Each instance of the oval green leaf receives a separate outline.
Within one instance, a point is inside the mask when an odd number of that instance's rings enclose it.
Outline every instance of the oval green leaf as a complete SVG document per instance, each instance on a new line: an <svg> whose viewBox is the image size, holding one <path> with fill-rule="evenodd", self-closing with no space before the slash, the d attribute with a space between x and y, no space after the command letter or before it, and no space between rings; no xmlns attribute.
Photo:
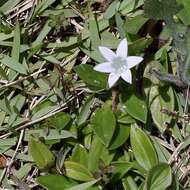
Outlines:
<svg viewBox="0 0 190 190"><path fill-rule="evenodd" d="M116 120L114 115L111 109L112 108L107 107L99 109L97 112L96 112L94 117L93 117L91 122L92 126L92 127L94 131L104 144L107 146L109 145L114 133L116 125Z"/></svg>
<svg viewBox="0 0 190 190"><path fill-rule="evenodd" d="M67 176L73 179L80 181L89 181L94 180L94 179L92 175L88 169L84 166L76 162L70 161L65 161L64 164L65 169L66 173L66 177Z"/></svg>
<svg viewBox="0 0 190 190"><path fill-rule="evenodd" d="M145 104L145 100L142 99L142 98L138 96L134 93L134 89L130 89L132 90L126 94L124 94L122 98L124 103L123 108L134 118L144 123L146 123L147 119L147 111L148 113L146 102Z"/></svg>
<svg viewBox="0 0 190 190"><path fill-rule="evenodd" d="M46 169L50 168L54 165L55 161L55 158L53 154L48 148L46 145L41 142L38 138L31 136L30 135L29 142L29 151L34 161L39 168L43 170Z"/></svg>
<svg viewBox="0 0 190 190"><path fill-rule="evenodd" d="M113 137L110 144L109 149L111 150L115 149L119 147L123 144L124 144L127 139L129 138L130 130L130 125L117 124Z"/></svg>
<svg viewBox="0 0 190 190"><path fill-rule="evenodd" d="M146 133L141 130L141 129L134 125L132 125L131 128L130 137L132 148L135 158L139 165L143 167L144 169L148 171L149 170L158 163L158 160L156 152L154 147L151 141L147 135L146 134Z"/></svg>
<svg viewBox="0 0 190 190"><path fill-rule="evenodd" d="M61 112L57 114L56 115L49 118L48 120L49 124L59 130L61 130L65 128L69 123L71 120L71 119L70 115L64 112Z"/></svg>
<svg viewBox="0 0 190 190"><path fill-rule="evenodd" d="M93 90L101 90L106 88L107 86L107 76L105 74L98 72L94 70L93 71L93 66L85 64L83 64L76 66L74 69L75 71L84 82L85 83L86 83L89 88Z"/></svg>
<svg viewBox="0 0 190 190"><path fill-rule="evenodd" d="M76 144L72 152L71 159L70 157L71 161L73 161L79 163L87 167L88 167L88 156L89 158L88 154L89 155L87 151L84 146L83 146L80 144Z"/></svg>
<svg viewBox="0 0 190 190"><path fill-rule="evenodd" d="M170 111L173 111L174 109L174 102L175 104L174 97L174 93L172 87L168 87L170 86L160 88L157 86L152 86L150 91L149 98L150 109L152 116L153 120L160 132L164 132L167 126L166 123L170 123L172 117L166 114L160 112L161 109L166 109Z"/></svg>
<svg viewBox="0 0 190 190"><path fill-rule="evenodd" d="M37 178L38 183L40 183L40 185L48 189L49 190L59 190L69 188L77 184L77 183L63 176L59 175L47 175L45 176L41 176Z"/></svg>
<svg viewBox="0 0 190 190"><path fill-rule="evenodd" d="M172 173L171 169L169 165L165 163L161 163L155 166L149 171L146 182L146 189L149 190L162 190L167 189L167 187L171 185L172 181Z"/></svg>

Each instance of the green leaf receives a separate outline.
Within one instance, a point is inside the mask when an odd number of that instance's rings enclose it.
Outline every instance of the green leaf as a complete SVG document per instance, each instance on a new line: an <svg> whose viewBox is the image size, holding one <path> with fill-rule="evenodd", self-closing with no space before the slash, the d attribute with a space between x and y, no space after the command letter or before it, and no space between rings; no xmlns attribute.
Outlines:
<svg viewBox="0 0 190 190"><path fill-rule="evenodd" d="M170 111L173 111L174 109L174 103L175 103L174 99L174 95L172 87L163 87L159 88L158 86L152 86L150 90L149 99L150 109L152 116L154 122L160 131L163 132L165 131L167 126L166 124L171 122L172 117L160 112L161 109L166 109Z"/></svg>
<svg viewBox="0 0 190 190"><path fill-rule="evenodd" d="M135 55L143 52L144 54L144 50L149 47L149 46L152 42L152 39L150 38L142 38L138 39L131 44L129 44L128 51L129 51L129 55Z"/></svg>
<svg viewBox="0 0 190 190"><path fill-rule="evenodd" d="M77 184L77 183L63 176L59 175L55 175L51 174L52 175L47 175L38 177L37 179L38 183L49 190L63 190L67 188L69 188Z"/></svg>
<svg viewBox="0 0 190 190"><path fill-rule="evenodd" d="M57 129L51 129L47 135L47 131L46 131L42 129L31 130L33 129L26 131L25 135L25 139L26 141L28 140L30 135L34 134L40 138L44 138L46 140L57 140L69 138L76 138L76 135L75 134L65 130L58 131Z"/></svg>
<svg viewBox="0 0 190 190"><path fill-rule="evenodd" d="M154 147L152 143L146 133L135 125L132 125L131 128L130 138L133 152L136 160L140 166L141 166L146 170L148 171L149 170L158 163L158 160L156 152Z"/></svg>
<svg viewBox="0 0 190 190"><path fill-rule="evenodd" d="M179 17L183 22L185 25L190 25L190 11L189 13L190 5L189 0L181 0L179 1L183 4L184 8L179 12L177 16L179 16Z"/></svg>
<svg viewBox="0 0 190 190"><path fill-rule="evenodd" d="M78 46L81 41L82 43L82 40L84 40L88 38L89 38L90 32L89 34L89 30L84 29L81 31L81 35L80 38L81 36L80 40L78 36L73 36L69 37L67 41L65 41L65 40L59 43L49 43L47 46L47 48L54 48L67 47L71 46L76 45ZM102 19L98 21L98 25L99 31L102 31L106 29L109 25L109 24L108 20Z"/></svg>
<svg viewBox="0 0 190 190"><path fill-rule="evenodd" d="M48 105L48 104L47 102L46 106L45 106L36 112L33 110L33 114L34 113L31 118L33 120L38 119L46 115L52 111L56 109L57 106Z"/></svg>
<svg viewBox="0 0 190 190"><path fill-rule="evenodd" d="M125 110L134 118L144 123L146 123L147 119L147 113L148 111L147 106L145 100L141 97L132 91L135 89L131 89L128 93L124 93L122 96L123 108Z"/></svg>
<svg viewBox="0 0 190 190"><path fill-rule="evenodd" d="M55 2L55 0L44 0L40 1L37 5L33 14L33 17L37 15L38 14L39 14L49 7L49 6Z"/></svg>
<svg viewBox="0 0 190 190"><path fill-rule="evenodd" d="M92 12L90 7L90 3L88 4L89 6L88 5L89 15L89 25L90 37L92 48L93 49L94 49L101 45L100 37L99 35L99 31L98 27L97 20L94 15L93 12Z"/></svg>
<svg viewBox="0 0 190 190"><path fill-rule="evenodd" d="M149 190L163 190L170 186L172 182L172 173L171 169L169 165L165 163L160 163L152 168L149 172L146 181L146 189Z"/></svg>
<svg viewBox="0 0 190 190"><path fill-rule="evenodd" d="M109 146L109 148L110 150L115 149L119 147L125 143L125 142L129 137L130 131L130 127L129 125L117 124L116 127L113 137Z"/></svg>
<svg viewBox="0 0 190 190"><path fill-rule="evenodd" d="M71 120L71 119L70 115L64 112L61 112L57 114L56 115L51 117L51 118L48 119L49 124L59 130L61 130L65 128L69 123Z"/></svg>
<svg viewBox="0 0 190 190"><path fill-rule="evenodd" d="M13 0L7 0L9 1L5 1L7 2L3 4L0 8L0 12L5 13L3 14L8 14L20 1L21 3L21 0L17 0L11 1Z"/></svg>
<svg viewBox="0 0 190 190"><path fill-rule="evenodd" d="M23 65L17 61L13 58L8 56L5 56L1 61L1 63L14 70L18 72L19 73L27 75L27 70L24 65Z"/></svg>
<svg viewBox="0 0 190 190"><path fill-rule="evenodd" d="M99 181L100 180L92 180L94 181L87 182L77 185L73 186L75 187L68 188L65 190L84 190L90 187Z"/></svg>
<svg viewBox="0 0 190 190"><path fill-rule="evenodd" d="M91 109L90 109L93 105L95 102L95 98L93 96L89 96L91 97L88 97L84 104L85 105L82 105L79 115L77 118L77 123L79 126L86 122L86 121L90 115L91 113Z"/></svg>
<svg viewBox="0 0 190 190"><path fill-rule="evenodd" d="M123 0L122 2L121 0L121 4L119 8L119 9L122 13L124 15L134 10L143 5L144 1L145 0Z"/></svg>
<svg viewBox="0 0 190 190"><path fill-rule="evenodd" d="M88 153L84 146L80 145L81 144L76 144L76 145L73 150L72 155L70 160L81 164L87 167L88 167Z"/></svg>
<svg viewBox="0 0 190 190"><path fill-rule="evenodd" d="M42 169L42 170L51 168L54 164L55 162L55 158L51 151L49 150L47 146L40 141L40 140L35 137L34 137L31 135L29 139L29 151L34 161L39 168Z"/></svg>
<svg viewBox="0 0 190 190"><path fill-rule="evenodd" d="M144 17L145 16L141 14L139 15L138 15L134 17L130 18L132 19L127 20L125 24L127 32L131 34L137 34L140 29L145 23L148 19Z"/></svg>
<svg viewBox="0 0 190 190"><path fill-rule="evenodd" d="M100 63L104 62L104 59L99 51L99 49L97 48L93 49L91 48L91 44L89 39L87 39L87 40L83 42L80 46L80 49L87 55L98 63ZM102 37L101 38L102 40ZM103 45L103 42L102 43Z"/></svg>
<svg viewBox="0 0 190 190"><path fill-rule="evenodd" d="M178 13L182 7L175 1L177 0L166 0L168 1L162 0L145 0L144 5L144 7L145 15L150 18L163 20L168 21L170 21L174 15Z"/></svg>
<svg viewBox="0 0 190 190"><path fill-rule="evenodd" d="M116 120L114 115L111 109L112 108L107 107L106 108L102 108L98 110L97 111L92 119L91 124L94 131L104 144L107 146L109 145L114 133L116 125Z"/></svg>
<svg viewBox="0 0 190 190"><path fill-rule="evenodd" d="M88 163L88 167L90 171L95 172L93 171L98 171L99 167L99 163L102 152L104 148L104 145L103 144L97 136L96 135L93 139L89 152Z"/></svg>
<svg viewBox="0 0 190 190"><path fill-rule="evenodd" d="M46 37L51 30L51 27L49 25L49 20L48 20L43 27L38 35L38 36L34 42L32 44L32 48L34 48L34 49L39 46L41 46L42 43L44 38ZM51 1L53 0L49 0Z"/></svg>
<svg viewBox="0 0 190 190"><path fill-rule="evenodd" d="M1 154L8 150L13 146L16 144L17 140L17 138L15 137L13 138L0 139L0 154Z"/></svg>
<svg viewBox="0 0 190 190"><path fill-rule="evenodd" d="M0 110L5 112L10 115L14 112L14 111L10 104L10 101L8 101L7 97L5 97L1 100L0 101Z"/></svg>
<svg viewBox="0 0 190 190"><path fill-rule="evenodd" d="M11 54L12 58L16 61L19 62L20 48L20 27L18 22L15 27L14 33L14 37L13 46Z"/></svg>
<svg viewBox="0 0 190 190"><path fill-rule="evenodd" d="M158 156L159 162L167 163L167 162L171 156L170 152L163 146L158 142L156 138L151 138L153 142L154 146Z"/></svg>
<svg viewBox="0 0 190 190"><path fill-rule="evenodd" d="M124 21L122 19L121 15L118 13L116 13L115 16L116 25L118 29L118 31L120 35L120 37L121 39L126 37L126 32L124 26Z"/></svg>
<svg viewBox="0 0 190 190"><path fill-rule="evenodd" d="M117 0L116 0L112 2L106 10L105 14L104 15L105 18L108 19L109 19L115 15L116 11L118 11L120 4L121 3Z"/></svg>
<svg viewBox="0 0 190 190"><path fill-rule="evenodd" d="M7 81L8 78L6 73L2 67L0 67L0 75L2 79L6 79Z"/></svg>
<svg viewBox="0 0 190 190"><path fill-rule="evenodd" d="M84 166L76 162L70 161L65 161L64 164L65 169L66 173L66 176L79 181L89 181L94 180L93 176L92 175L88 169Z"/></svg>
<svg viewBox="0 0 190 190"><path fill-rule="evenodd" d="M133 177L131 176L127 176L126 178L122 179L122 183L125 190L138 190L138 187Z"/></svg>
<svg viewBox="0 0 190 190"><path fill-rule="evenodd" d="M114 168L113 176L112 177L112 181L116 182L117 181L121 179L128 171L130 171L133 166L133 163L132 162L120 161L115 161L117 162L112 162L111 164Z"/></svg>
<svg viewBox="0 0 190 190"><path fill-rule="evenodd" d="M21 166L20 169L15 171L13 174L15 176L19 179L21 179L27 176L29 172L30 172L32 168L32 164L31 163L27 163L23 165L22 164L22 168Z"/></svg>
<svg viewBox="0 0 190 190"><path fill-rule="evenodd" d="M106 88L107 84L107 76L105 74L98 72L94 70L93 71L93 66L85 64L83 64L76 66L74 69L75 71L84 82L88 85L90 89L97 90L101 90Z"/></svg>

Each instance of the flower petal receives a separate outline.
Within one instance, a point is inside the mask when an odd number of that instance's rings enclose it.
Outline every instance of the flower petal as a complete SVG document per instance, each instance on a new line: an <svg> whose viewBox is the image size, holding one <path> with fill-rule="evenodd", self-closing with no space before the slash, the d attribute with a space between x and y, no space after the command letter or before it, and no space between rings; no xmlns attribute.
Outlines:
<svg viewBox="0 0 190 190"><path fill-rule="evenodd" d="M99 50L102 55L106 60L110 62L114 59L116 58L116 54L110 49L106 47L99 46Z"/></svg>
<svg viewBox="0 0 190 190"><path fill-rule="evenodd" d="M117 56L123 57L127 57L128 53L128 43L126 38L122 40L121 41L119 44L116 52Z"/></svg>
<svg viewBox="0 0 190 190"><path fill-rule="evenodd" d="M110 62L105 62L100 64L99 64L94 67L94 70L101 72L108 73L110 73L114 71L114 68L112 67Z"/></svg>
<svg viewBox="0 0 190 190"><path fill-rule="evenodd" d="M115 82L116 83L120 76L113 73L112 73L109 75L108 82L110 88L114 86Z"/></svg>
<svg viewBox="0 0 190 190"><path fill-rule="evenodd" d="M132 75L130 70L128 69L123 73L121 75L122 79L131 84L132 82Z"/></svg>
<svg viewBox="0 0 190 190"><path fill-rule="evenodd" d="M136 56L129 56L128 58L127 56L127 61L128 67L129 69L135 66L140 63L143 59L142 57Z"/></svg>

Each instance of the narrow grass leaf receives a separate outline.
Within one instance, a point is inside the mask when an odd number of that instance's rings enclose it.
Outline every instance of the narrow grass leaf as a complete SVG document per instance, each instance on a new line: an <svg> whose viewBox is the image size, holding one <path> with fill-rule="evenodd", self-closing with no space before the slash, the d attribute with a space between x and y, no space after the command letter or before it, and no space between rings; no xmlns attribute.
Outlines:
<svg viewBox="0 0 190 190"><path fill-rule="evenodd" d="M37 6L34 12L33 17L34 19L36 15L41 13L48 7L57 0L42 0Z"/></svg>
<svg viewBox="0 0 190 190"><path fill-rule="evenodd" d="M89 7L89 25L90 37L92 48L93 49L94 49L101 45L101 43L100 39L98 26L97 21L92 11L91 10L90 5Z"/></svg>
<svg viewBox="0 0 190 190"><path fill-rule="evenodd" d="M34 47L41 45L43 41L43 39L47 36L51 29L51 27L49 25L49 21L47 21L41 30L37 38L36 39L32 44L32 48L36 48Z"/></svg>
<svg viewBox="0 0 190 190"><path fill-rule="evenodd" d="M0 12L4 13L5 14L10 13L8 12L12 12L10 11L22 0L17 0L11 1L13 0L7 0L9 1L5 1L7 2L3 4L0 8Z"/></svg>
<svg viewBox="0 0 190 190"><path fill-rule="evenodd" d="M20 48L20 27L18 22L17 22L15 27L14 34L13 46L12 49L11 56L15 61L19 62Z"/></svg>
<svg viewBox="0 0 190 190"><path fill-rule="evenodd" d="M8 56L5 56L1 61L1 63L5 65L11 69L14 69L12 70L16 71L21 74L27 75L27 69L23 66L25 65L23 65L17 61L13 58Z"/></svg>
<svg viewBox="0 0 190 190"><path fill-rule="evenodd" d="M86 121L90 115L91 111L90 109L93 105L95 101L95 98L93 96L89 96L91 97L88 97L84 104L81 108L79 115L77 118L77 123L79 126L86 122Z"/></svg>
<svg viewBox="0 0 190 190"><path fill-rule="evenodd" d="M12 32L8 34L6 34L2 32L0 32L0 41L2 41L12 38L14 34L14 32Z"/></svg>

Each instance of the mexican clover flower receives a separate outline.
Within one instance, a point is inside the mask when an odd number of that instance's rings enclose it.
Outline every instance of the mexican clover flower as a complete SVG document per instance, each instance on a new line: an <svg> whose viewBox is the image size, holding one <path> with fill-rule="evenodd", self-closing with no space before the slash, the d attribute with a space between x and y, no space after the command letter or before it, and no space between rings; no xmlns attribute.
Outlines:
<svg viewBox="0 0 190 190"><path fill-rule="evenodd" d="M109 74L108 83L110 88L114 86L114 85L120 77L127 82L131 84L132 82L132 75L130 69L140 63L143 59L142 57L136 56L128 56L128 44L127 39L123 39L119 44L116 51L116 54L110 49L106 47L99 46L100 53L101 53L104 58L105 58L106 62L99 64L94 67L94 70L101 72L107 73L111 73Z"/></svg>

